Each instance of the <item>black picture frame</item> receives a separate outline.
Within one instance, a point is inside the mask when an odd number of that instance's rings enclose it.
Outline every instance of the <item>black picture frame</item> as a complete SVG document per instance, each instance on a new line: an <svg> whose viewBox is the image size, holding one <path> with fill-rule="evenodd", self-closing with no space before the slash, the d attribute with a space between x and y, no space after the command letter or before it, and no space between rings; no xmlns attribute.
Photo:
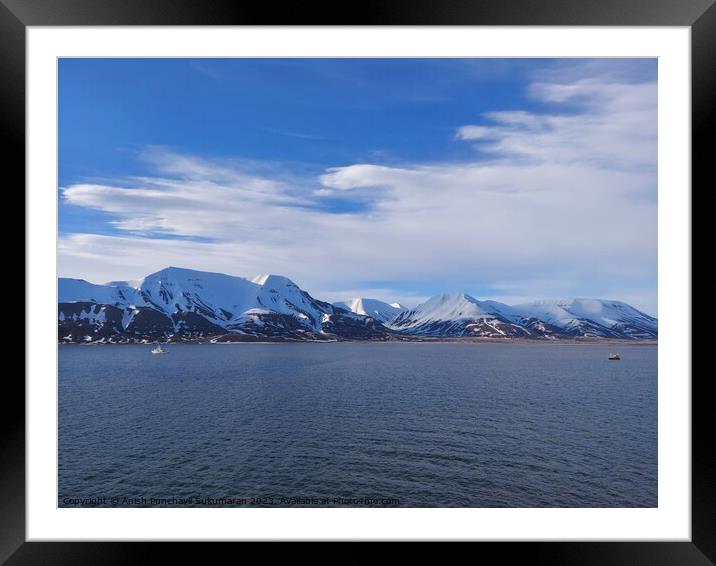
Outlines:
<svg viewBox="0 0 716 566"><path fill-rule="evenodd" d="M25 35L27 26L170 25L548 25L577 26L690 26L692 39L692 185L701 184L704 190L711 160L706 136L713 137L714 110L716 95L716 0L476 0L382 0L364 0L352 10L342 12L339 4L288 4L282 9L274 3L169 0L0 0L0 131L6 142L6 168L17 187L25 185ZM481 543L478 556L498 555L502 564L516 559L553 564L707 565L716 562L716 473L713 444L709 432L712 422L707 372L683 377L692 381L692 542L565 542ZM181 552L183 559L199 558L210 563L218 545L135 543L25 542L25 441L24 384L13 372L5 373L2 435L0 441L0 563L11 565L34 564L125 564L166 562L170 553ZM31 339L33 329L29 328L25 338Z"/></svg>

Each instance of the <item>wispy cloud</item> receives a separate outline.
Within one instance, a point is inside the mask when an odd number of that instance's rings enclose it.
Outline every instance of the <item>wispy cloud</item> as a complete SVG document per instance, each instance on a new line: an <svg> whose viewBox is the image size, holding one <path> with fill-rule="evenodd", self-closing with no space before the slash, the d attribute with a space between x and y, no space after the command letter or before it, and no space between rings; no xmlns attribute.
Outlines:
<svg viewBox="0 0 716 566"><path fill-rule="evenodd" d="M173 153L165 148L151 148L147 153L156 175L112 183L75 184L62 189L66 203L111 213L114 225L127 236L68 235L60 241L60 266L62 274L100 280L136 277L170 263L246 275L270 271L287 274L310 291L319 291L332 300L348 298L346 294L357 290L383 292L383 298L410 303L422 294L399 295L404 282L426 281L435 288L454 287L479 295L479 289L490 289L503 298L593 296L636 299L637 306L656 312L656 82L627 80L613 74L581 76L571 67L536 76L528 91L547 111L493 111L455 129L455 143L475 145L475 158L458 162L404 164L398 167L367 162L329 168L317 177L239 161L226 162ZM207 239L204 243L163 239L160 234ZM371 206L335 207L336 199L354 200ZM394 285L373 288L369 281L392 281Z"/></svg>
<svg viewBox="0 0 716 566"><path fill-rule="evenodd" d="M266 132L281 136L305 140L318 141L323 141L327 139L323 136L313 134L309 133L286 130L282 129L266 128L265 130Z"/></svg>

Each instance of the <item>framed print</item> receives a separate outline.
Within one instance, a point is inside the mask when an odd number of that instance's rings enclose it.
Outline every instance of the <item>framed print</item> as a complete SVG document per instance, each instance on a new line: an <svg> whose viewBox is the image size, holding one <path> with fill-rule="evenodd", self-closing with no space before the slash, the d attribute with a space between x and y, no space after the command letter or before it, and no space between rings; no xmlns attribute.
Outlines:
<svg viewBox="0 0 716 566"><path fill-rule="evenodd" d="M505 556L555 563L707 564L714 560L713 457L708 441L705 379L691 373L691 186L706 171L706 131L713 106L716 9L708 2L656 6L585 3L575 10L550 1L528 6L457 2L449 9L416 4L368 7L354 22L327 21L310 7L295 20L252 6L247 12L177 3L135 7L68 1L58 5L2 0L3 117L14 167L26 196L26 382L16 384L3 443L3 557L8 564L102 562L110 552L121 562L161 559L153 541L477 541Z"/></svg>

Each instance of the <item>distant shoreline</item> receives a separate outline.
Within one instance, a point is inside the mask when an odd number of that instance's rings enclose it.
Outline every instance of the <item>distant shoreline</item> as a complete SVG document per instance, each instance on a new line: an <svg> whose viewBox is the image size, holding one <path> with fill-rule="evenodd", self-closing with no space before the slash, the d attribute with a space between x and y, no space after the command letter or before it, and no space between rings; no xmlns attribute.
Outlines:
<svg viewBox="0 0 716 566"><path fill-rule="evenodd" d="M446 338L415 337L406 339L376 340L254 340L218 341L210 339L189 339L146 342L101 342L97 341L84 343L74 342L58 342L58 346L112 346L138 345L147 346L158 344L174 345L181 344L241 345L260 344L278 345L283 344L340 344L344 343L353 344L501 344L505 345L518 344L553 345L624 345L657 346L659 340L647 339L591 338L557 339L494 338L490 337L458 337Z"/></svg>

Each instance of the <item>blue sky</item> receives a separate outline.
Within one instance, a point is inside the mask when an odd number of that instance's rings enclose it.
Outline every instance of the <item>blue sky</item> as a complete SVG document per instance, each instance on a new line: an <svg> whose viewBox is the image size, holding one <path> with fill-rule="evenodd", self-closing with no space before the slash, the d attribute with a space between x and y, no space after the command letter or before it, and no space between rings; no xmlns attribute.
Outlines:
<svg viewBox="0 0 716 566"><path fill-rule="evenodd" d="M625 300L652 314L656 312L656 60L438 59L61 59L59 63L59 183L60 275L99 281L137 278L170 264L248 276L266 272L284 273L317 297L335 300L360 295L415 304L433 293L457 290L514 303L535 298L600 297Z"/></svg>

